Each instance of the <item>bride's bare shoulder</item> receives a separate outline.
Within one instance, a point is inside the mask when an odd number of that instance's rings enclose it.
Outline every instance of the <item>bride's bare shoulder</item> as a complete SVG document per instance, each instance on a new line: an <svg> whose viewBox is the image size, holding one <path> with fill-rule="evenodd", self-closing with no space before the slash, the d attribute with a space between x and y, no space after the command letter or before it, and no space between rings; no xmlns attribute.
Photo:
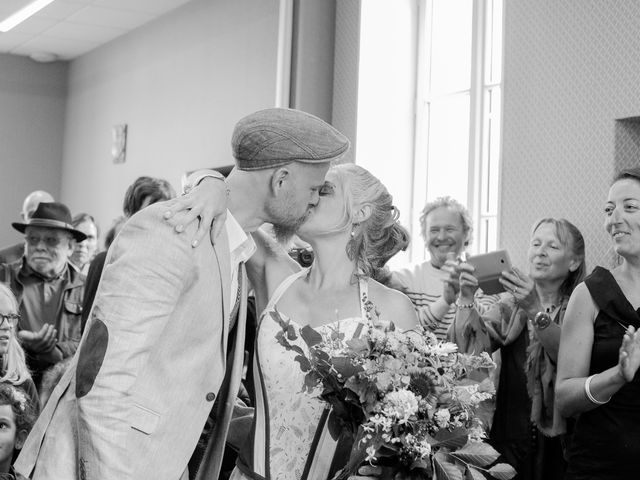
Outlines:
<svg viewBox="0 0 640 480"><path fill-rule="evenodd" d="M372 279L369 282L369 295L370 299L379 311L381 320L393 322L398 327L404 330L414 328L418 323L418 319L412 303L406 295L396 290L387 287Z"/></svg>

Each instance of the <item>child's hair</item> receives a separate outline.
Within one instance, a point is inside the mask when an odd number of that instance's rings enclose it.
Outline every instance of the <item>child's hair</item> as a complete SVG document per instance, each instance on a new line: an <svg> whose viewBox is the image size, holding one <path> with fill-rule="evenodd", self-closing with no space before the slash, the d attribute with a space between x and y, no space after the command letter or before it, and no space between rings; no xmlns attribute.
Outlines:
<svg viewBox="0 0 640 480"><path fill-rule="evenodd" d="M27 394L20 388L7 383L0 383L0 406L5 405L11 406L14 416L17 432L24 430L29 433L37 418L36 407L29 398Z"/></svg>
<svg viewBox="0 0 640 480"><path fill-rule="evenodd" d="M25 355L24 351L17 338L15 328L11 330L8 349L6 355L2 356L0 367L0 382L9 382L15 384L22 384L27 378L32 378L26 365ZM0 283L0 296L6 296L9 300L15 313L18 313L18 304L15 297L9 288L4 284Z"/></svg>

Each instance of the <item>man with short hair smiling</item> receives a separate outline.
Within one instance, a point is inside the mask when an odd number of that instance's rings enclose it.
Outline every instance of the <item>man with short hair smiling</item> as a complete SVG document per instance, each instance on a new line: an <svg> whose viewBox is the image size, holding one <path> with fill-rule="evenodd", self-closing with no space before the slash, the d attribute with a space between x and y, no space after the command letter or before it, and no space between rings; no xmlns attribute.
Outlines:
<svg viewBox="0 0 640 480"><path fill-rule="evenodd" d="M18 335L27 353L27 360L37 386L44 370L61 360L74 354L80 339L80 322L82 299L84 288L84 277L68 263L76 241L83 241L86 235L72 227L70 210L62 203L46 202L39 204L32 216L24 223L16 222L11 225L25 236L25 253L22 259L12 263L0 265L0 281L8 284L18 300L20 317Z"/></svg>

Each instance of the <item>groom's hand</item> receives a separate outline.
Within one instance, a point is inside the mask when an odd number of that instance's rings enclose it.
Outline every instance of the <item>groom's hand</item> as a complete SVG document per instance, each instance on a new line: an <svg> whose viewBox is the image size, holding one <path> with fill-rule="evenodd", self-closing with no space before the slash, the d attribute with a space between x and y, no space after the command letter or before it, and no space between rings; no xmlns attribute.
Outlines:
<svg viewBox="0 0 640 480"><path fill-rule="evenodd" d="M210 233L212 243L222 229L226 219L228 191L223 178L206 176L198 184L192 188L184 195L168 202L168 208L164 215L165 219L172 225L177 233L182 233L188 225L195 221L199 221L198 227L191 244L194 248L199 245L203 238Z"/></svg>

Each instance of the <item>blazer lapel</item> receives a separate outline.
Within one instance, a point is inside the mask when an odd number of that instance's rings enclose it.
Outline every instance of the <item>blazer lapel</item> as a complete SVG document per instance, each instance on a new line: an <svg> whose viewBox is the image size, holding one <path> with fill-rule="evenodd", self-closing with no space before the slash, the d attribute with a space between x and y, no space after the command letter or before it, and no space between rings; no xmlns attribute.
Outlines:
<svg viewBox="0 0 640 480"><path fill-rule="evenodd" d="M228 336L229 316L233 305L230 305L231 271L228 237L226 228L223 229L216 239L215 245L212 243L217 260L220 276L220 282L222 293L222 307L223 329L222 334L223 339L223 344L226 348L226 337Z"/></svg>

